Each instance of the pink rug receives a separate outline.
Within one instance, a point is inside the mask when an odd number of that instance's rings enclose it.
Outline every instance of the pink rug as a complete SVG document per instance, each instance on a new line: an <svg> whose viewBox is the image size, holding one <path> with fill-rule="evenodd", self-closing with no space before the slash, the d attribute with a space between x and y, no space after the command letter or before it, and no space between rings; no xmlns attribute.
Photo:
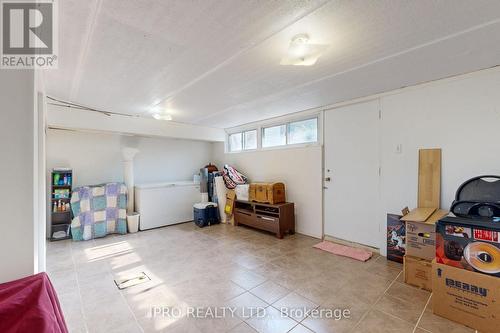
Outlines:
<svg viewBox="0 0 500 333"><path fill-rule="evenodd" d="M366 261L371 258L373 253L364 249L351 247L338 244L326 241L320 243L313 246L315 248L332 253L334 254L351 258L361 261Z"/></svg>

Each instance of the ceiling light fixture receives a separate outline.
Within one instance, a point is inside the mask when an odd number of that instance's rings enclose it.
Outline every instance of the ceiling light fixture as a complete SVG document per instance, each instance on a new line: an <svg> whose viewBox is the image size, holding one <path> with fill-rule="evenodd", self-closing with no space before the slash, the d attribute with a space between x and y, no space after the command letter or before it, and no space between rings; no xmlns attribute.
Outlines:
<svg viewBox="0 0 500 333"><path fill-rule="evenodd" d="M161 120L170 121L172 120L172 116L168 114L153 114L153 118L157 120Z"/></svg>
<svg viewBox="0 0 500 333"><path fill-rule="evenodd" d="M310 37L306 34L299 34L294 36L290 42L287 56L283 58L280 63L282 65L306 66L310 66L315 64L319 58L328 47L328 45L318 44L314 44L310 43Z"/></svg>

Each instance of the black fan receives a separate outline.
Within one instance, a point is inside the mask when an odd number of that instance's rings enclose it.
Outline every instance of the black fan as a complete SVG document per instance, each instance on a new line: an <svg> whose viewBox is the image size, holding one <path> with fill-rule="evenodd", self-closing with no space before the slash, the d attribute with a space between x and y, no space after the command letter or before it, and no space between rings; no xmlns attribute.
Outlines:
<svg viewBox="0 0 500 333"><path fill-rule="evenodd" d="M488 175L471 178L461 185L457 190L454 202L452 203L451 210L456 216L465 217L478 217L487 218L500 217L500 176Z"/></svg>

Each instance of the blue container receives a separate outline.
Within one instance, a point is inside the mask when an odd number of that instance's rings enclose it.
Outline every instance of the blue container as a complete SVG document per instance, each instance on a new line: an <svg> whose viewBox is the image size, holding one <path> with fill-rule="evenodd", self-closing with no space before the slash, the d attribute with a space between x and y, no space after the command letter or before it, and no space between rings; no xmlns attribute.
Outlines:
<svg viewBox="0 0 500 333"><path fill-rule="evenodd" d="M205 203L198 203L193 206L193 215L194 215L193 219L196 225L200 227L203 227L211 225L220 223L219 215L219 211L216 203L209 202Z"/></svg>

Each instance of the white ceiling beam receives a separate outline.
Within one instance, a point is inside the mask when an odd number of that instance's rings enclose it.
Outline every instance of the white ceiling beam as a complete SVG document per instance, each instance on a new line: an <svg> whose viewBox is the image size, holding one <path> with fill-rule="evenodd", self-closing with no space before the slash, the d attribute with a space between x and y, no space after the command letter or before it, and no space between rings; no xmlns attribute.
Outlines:
<svg viewBox="0 0 500 333"><path fill-rule="evenodd" d="M213 142L222 142L225 138L225 131L221 129L186 124L167 121L160 121L153 119L142 117L137 117L113 115L106 115L101 113L86 111L48 104L47 109L47 124L49 128L53 128L73 130L105 132L131 135L174 138L179 139L193 140Z"/></svg>

